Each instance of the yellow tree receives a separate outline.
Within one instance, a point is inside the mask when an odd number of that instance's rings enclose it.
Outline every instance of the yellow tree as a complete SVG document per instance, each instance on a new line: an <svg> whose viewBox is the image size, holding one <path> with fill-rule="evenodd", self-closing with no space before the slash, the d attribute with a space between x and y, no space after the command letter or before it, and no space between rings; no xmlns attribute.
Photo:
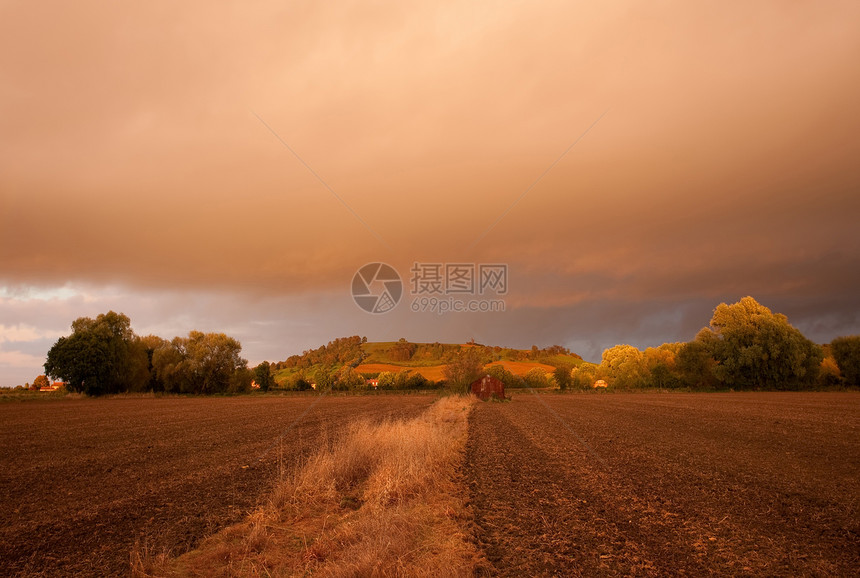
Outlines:
<svg viewBox="0 0 860 578"><path fill-rule="evenodd" d="M632 345L618 345L604 351L601 364L601 372L608 377L612 386L619 388L631 388L644 386L647 376L647 370L642 352Z"/></svg>

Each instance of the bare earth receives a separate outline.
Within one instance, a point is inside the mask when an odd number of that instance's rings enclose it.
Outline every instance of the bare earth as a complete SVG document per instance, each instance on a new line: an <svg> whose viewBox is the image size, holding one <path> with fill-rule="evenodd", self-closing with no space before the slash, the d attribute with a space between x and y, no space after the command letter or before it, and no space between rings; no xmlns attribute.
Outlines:
<svg viewBox="0 0 860 578"><path fill-rule="evenodd" d="M263 499L278 473L279 462L289 469L357 417L374 418L414 416L434 400L429 396L384 396L376 397L323 397L277 398L192 398L71 400L0 404L0 575L127 575L131 551L136 541L158 552L168 549L177 555L191 548L208 533L239 520ZM283 444L276 442L283 433Z"/></svg>
<svg viewBox="0 0 860 578"><path fill-rule="evenodd" d="M481 403L471 417L466 471L481 544L493 567L492 574L503 576L647 575L788 575L856 576L860 558L860 393L638 394L570 395L535 395L524 392L516 395L511 403Z"/></svg>

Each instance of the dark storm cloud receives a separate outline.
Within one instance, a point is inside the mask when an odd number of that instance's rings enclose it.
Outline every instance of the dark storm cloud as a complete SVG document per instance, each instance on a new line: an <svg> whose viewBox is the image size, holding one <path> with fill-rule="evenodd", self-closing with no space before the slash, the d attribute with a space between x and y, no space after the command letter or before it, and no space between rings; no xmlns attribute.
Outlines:
<svg viewBox="0 0 860 578"><path fill-rule="evenodd" d="M675 2L533 3L384 2L288 3L270 0L253 3L5 3L0 25L0 286L88 288L96 296L83 307L71 296L50 321L4 301L0 325L57 331L77 316L110 307L104 288L122 287L122 294L166 302L142 308L135 325L171 330L223 322L254 338L248 357L275 356L268 339L305 347L340 334L392 332L363 316L330 314L354 271L366 262L386 260L406 272L413 261L506 262L512 267L509 313L497 318L466 316L442 322L419 317L404 323L413 337L460 340L487 331L486 341L513 344L579 343L596 352L606 344L680 339L721 300L752 294L767 304L786 305L819 340L859 329L857 322L860 176L854 165L860 154L860 71L855 62L860 46L857 2L732 4ZM217 316L190 305L197 295L222 295ZM264 305L291 302L272 327ZM5 350L10 364L33 359Z"/></svg>

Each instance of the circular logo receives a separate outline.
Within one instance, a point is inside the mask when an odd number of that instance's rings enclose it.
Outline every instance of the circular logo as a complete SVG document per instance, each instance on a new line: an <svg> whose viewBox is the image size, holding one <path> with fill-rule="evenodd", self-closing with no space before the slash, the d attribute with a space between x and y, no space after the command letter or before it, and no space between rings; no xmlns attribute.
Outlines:
<svg viewBox="0 0 860 578"><path fill-rule="evenodd" d="M370 263L360 268L355 274L352 281L352 295L357 305L362 309L373 314L385 313L393 309L400 301L403 291L403 286L400 276L394 268L384 263Z"/></svg>

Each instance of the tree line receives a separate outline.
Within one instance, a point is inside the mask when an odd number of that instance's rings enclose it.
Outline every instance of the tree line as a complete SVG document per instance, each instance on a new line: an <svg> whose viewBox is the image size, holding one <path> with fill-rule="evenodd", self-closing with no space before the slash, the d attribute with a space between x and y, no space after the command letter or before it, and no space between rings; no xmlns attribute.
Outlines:
<svg viewBox="0 0 860 578"><path fill-rule="evenodd" d="M649 388L672 389L797 390L860 385L860 336L841 337L824 346L816 345L789 323L785 315L774 313L751 297L746 297L734 304L720 304L715 310L709 326L702 329L692 341L684 343L668 343L642 351L630 345L618 345L603 351L601 364L585 364L567 371L556 371L556 378L560 387L591 388L596 380L604 380L609 386L619 389Z"/></svg>
<svg viewBox="0 0 860 578"><path fill-rule="evenodd" d="M127 392L216 393L249 391L254 374L247 366L247 361L240 356L242 346L237 340L222 333L207 333L192 331L185 337L176 337L169 341L154 335L140 337L132 331L130 319L126 315L110 311L95 318L81 317L72 322L72 335L59 338L49 351L45 365L46 374L65 382L69 391L93 395L101 395Z"/></svg>
<svg viewBox="0 0 860 578"><path fill-rule="evenodd" d="M821 347L808 339L781 314L777 314L748 296L733 305L719 304L710 322L690 343L667 343L642 350L626 344L604 350L600 364L581 363L579 358L561 346L521 351L470 343L468 347L443 344L413 344L401 338L387 353L400 361L445 360L444 381L433 382L414 372L384 373L377 375L381 389L418 389L445 387L461 390L484 372L498 378L508 387L591 388L598 379L617 389L653 388L678 389L793 390L860 385L860 336L840 337ZM190 332L187 337L176 337L169 341L153 335L136 336L126 315L111 311L95 318L81 317L72 322L72 334L58 339L48 352L44 373L65 383L69 391L95 395L127 392L214 393L248 392L254 379L263 391L275 386L291 390L365 390L368 376L355 370L367 356L362 347L367 338L356 336L341 338L278 363L263 362L251 371L241 356L241 343L222 333ZM510 359L539 360L556 367L552 375L538 368L518 377L499 365L484 366L495 361ZM294 368L284 383L275 384L273 371ZM576 367L563 356L573 357Z"/></svg>
<svg viewBox="0 0 860 578"><path fill-rule="evenodd" d="M272 364L272 369L277 370L291 368L306 369L321 365L348 365L352 367L358 366L365 357L361 345L367 342L367 337L351 336L336 339L318 348L304 351L301 355L291 355L285 361Z"/></svg>

